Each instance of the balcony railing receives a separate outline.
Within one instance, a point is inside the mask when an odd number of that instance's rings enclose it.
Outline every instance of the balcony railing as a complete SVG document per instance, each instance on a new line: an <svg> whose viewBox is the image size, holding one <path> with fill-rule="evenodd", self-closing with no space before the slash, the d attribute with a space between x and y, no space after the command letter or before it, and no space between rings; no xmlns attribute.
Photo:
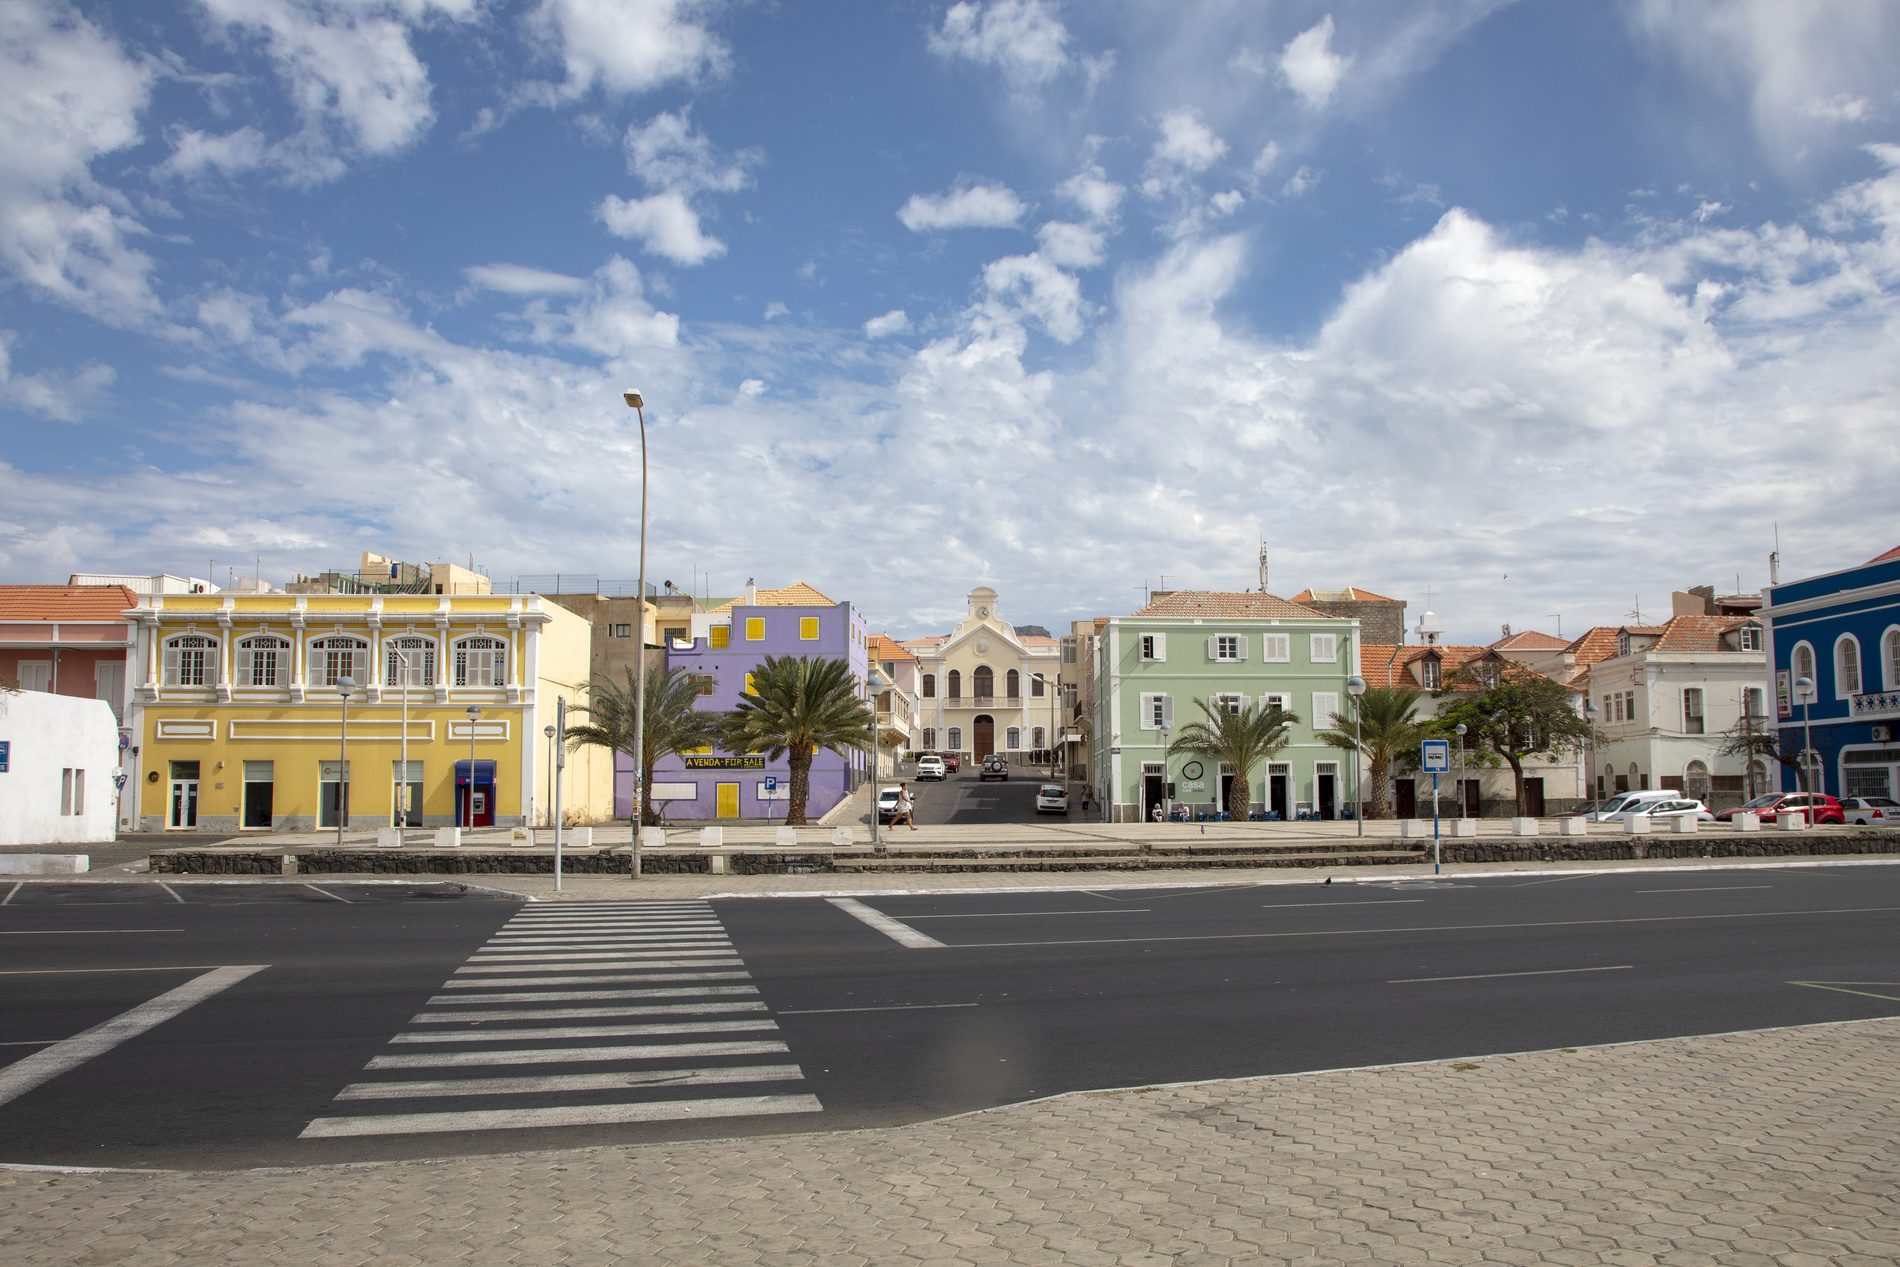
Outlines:
<svg viewBox="0 0 1900 1267"><path fill-rule="evenodd" d="M1855 720L1877 720L1900 717L1900 691L1881 691L1856 694L1851 697L1850 717Z"/></svg>
<svg viewBox="0 0 1900 1267"><path fill-rule="evenodd" d="M1025 699L1020 695L999 697L992 695L969 695L960 697L954 696L944 698L942 702L945 706L955 708L994 708L998 707L1015 709L1022 708Z"/></svg>

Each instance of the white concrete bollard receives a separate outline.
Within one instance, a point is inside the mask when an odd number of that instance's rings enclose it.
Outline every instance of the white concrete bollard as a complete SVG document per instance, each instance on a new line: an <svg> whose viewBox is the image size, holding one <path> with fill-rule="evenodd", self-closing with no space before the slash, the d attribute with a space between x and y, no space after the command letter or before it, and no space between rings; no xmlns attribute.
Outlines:
<svg viewBox="0 0 1900 1267"><path fill-rule="evenodd" d="M1469 818L1450 819L1446 824L1448 834L1455 837L1475 837L1479 834L1478 829L1478 820Z"/></svg>
<svg viewBox="0 0 1900 1267"><path fill-rule="evenodd" d="M1520 836L1534 836L1540 834L1540 825L1538 819L1529 817L1513 817L1511 821L1513 834Z"/></svg>
<svg viewBox="0 0 1900 1267"><path fill-rule="evenodd" d="M1430 820L1413 819L1401 819L1400 824L1400 832L1401 838L1412 839L1431 836L1431 825Z"/></svg>
<svg viewBox="0 0 1900 1267"><path fill-rule="evenodd" d="M1566 836L1582 836L1587 834L1587 820L1581 817L1574 817L1557 820L1557 833Z"/></svg>
<svg viewBox="0 0 1900 1267"><path fill-rule="evenodd" d="M1672 831L1677 834L1694 834L1699 830L1700 820L1690 815L1679 815L1673 818Z"/></svg>
<svg viewBox="0 0 1900 1267"><path fill-rule="evenodd" d="M706 850L715 850L723 847L723 828L718 826L710 826L700 829L699 836L699 847Z"/></svg>
<svg viewBox="0 0 1900 1267"><path fill-rule="evenodd" d="M728 873L728 859L724 853L708 853L708 868L710 874L721 875Z"/></svg>
<svg viewBox="0 0 1900 1267"><path fill-rule="evenodd" d="M798 844L797 832L795 828L784 826L776 828L776 843L778 847L787 848L795 848Z"/></svg>
<svg viewBox="0 0 1900 1267"><path fill-rule="evenodd" d="M380 827L377 832L377 846L391 848L397 847L403 842L398 829L394 827Z"/></svg>
<svg viewBox="0 0 1900 1267"><path fill-rule="evenodd" d="M640 832L641 845L643 850L664 848L666 844L666 834L665 829L656 827L641 827Z"/></svg>
<svg viewBox="0 0 1900 1267"><path fill-rule="evenodd" d="M1732 817L1732 824L1735 830L1743 832L1758 832L1761 828L1761 823L1758 813L1751 811L1738 811Z"/></svg>
<svg viewBox="0 0 1900 1267"><path fill-rule="evenodd" d="M853 847L855 842L855 830L849 826L841 826L833 830L831 836L831 844L834 849L849 849Z"/></svg>
<svg viewBox="0 0 1900 1267"><path fill-rule="evenodd" d="M592 848L594 843L592 837L592 826L582 826L563 829L562 840L563 848Z"/></svg>
<svg viewBox="0 0 1900 1267"><path fill-rule="evenodd" d="M84 873L89 871L90 855L80 854L13 854L0 856L0 874L15 875L43 875Z"/></svg>
<svg viewBox="0 0 1900 1267"><path fill-rule="evenodd" d="M1792 831L1804 830L1807 825L1807 817L1804 811L1782 811L1777 814L1775 822L1777 830Z"/></svg>
<svg viewBox="0 0 1900 1267"><path fill-rule="evenodd" d="M1639 834L1650 834L1652 830L1652 823L1648 815L1638 814L1627 815L1623 820L1624 829L1626 834L1634 835Z"/></svg>
<svg viewBox="0 0 1900 1267"><path fill-rule="evenodd" d="M532 829L521 827L516 827L511 830L509 842L509 847L531 847L536 843Z"/></svg>
<svg viewBox="0 0 1900 1267"><path fill-rule="evenodd" d="M461 843L461 829L457 827L441 827L436 830L434 840L435 847L459 847Z"/></svg>

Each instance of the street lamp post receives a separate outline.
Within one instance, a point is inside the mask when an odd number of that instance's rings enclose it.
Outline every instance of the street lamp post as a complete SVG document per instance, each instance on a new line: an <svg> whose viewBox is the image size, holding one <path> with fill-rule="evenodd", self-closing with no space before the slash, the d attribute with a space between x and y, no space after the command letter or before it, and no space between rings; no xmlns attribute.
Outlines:
<svg viewBox="0 0 1900 1267"><path fill-rule="evenodd" d="M408 778L407 743L408 710L410 677L408 657L402 648L388 644L388 650L399 662L402 681L402 707L399 752L400 773L397 782L397 809L395 826L397 833L397 847L402 847L405 840L404 834L410 798L410 782Z"/></svg>
<svg viewBox="0 0 1900 1267"><path fill-rule="evenodd" d="M1816 689L1812 679L1802 676L1795 681L1796 698L1802 703L1804 736L1800 768L1802 779L1802 790L1810 795L1814 793L1811 759L1812 749L1809 710ZM1809 820L1811 825L1813 818L1810 810Z"/></svg>
<svg viewBox="0 0 1900 1267"><path fill-rule="evenodd" d="M548 742L548 778L547 782L548 796L546 803L548 807L547 813L551 816L553 811L554 787L554 745L555 727L551 724L544 727L544 735Z"/></svg>
<svg viewBox="0 0 1900 1267"><path fill-rule="evenodd" d="M1595 795L1595 786L1596 776L1594 770L1595 746L1595 725L1601 711L1595 704L1586 700L1584 709L1588 732L1586 739L1586 755L1588 763L1587 778L1584 787L1586 801L1594 801L1598 799Z"/></svg>
<svg viewBox="0 0 1900 1267"><path fill-rule="evenodd" d="M633 822L631 838L630 874L633 879L641 878L641 829L643 825L644 794L643 761L645 690L647 671L644 636L645 577L648 485L648 461L642 392L630 389L623 392L625 403L636 410L639 421L641 449L641 514L637 595L638 681L636 691L633 782L634 786Z"/></svg>
<svg viewBox="0 0 1900 1267"><path fill-rule="evenodd" d="M1346 683L1347 692L1353 698L1354 720L1353 806L1355 811L1356 836L1363 837L1364 798L1361 789L1361 731L1360 700L1366 689L1366 681L1355 674Z"/></svg>
<svg viewBox="0 0 1900 1267"><path fill-rule="evenodd" d="M476 724L480 717L482 711L478 706L470 705L465 711L469 724L470 752L467 800L468 807L467 826L472 833L474 815L474 801L476 782L475 746L476 734Z"/></svg>
<svg viewBox="0 0 1900 1267"><path fill-rule="evenodd" d="M336 845L341 849L343 842L343 834L347 813L348 770L347 763L347 703L349 694L357 684L352 677L345 675L338 679L336 685L340 697L341 725L339 759Z"/></svg>
<svg viewBox="0 0 1900 1267"><path fill-rule="evenodd" d="M1465 798L1463 772L1463 759L1464 737L1467 733L1467 726L1461 722L1453 728L1457 738L1458 766L1455 784L1460 809L1459 819L1465 818Z"/></svg>

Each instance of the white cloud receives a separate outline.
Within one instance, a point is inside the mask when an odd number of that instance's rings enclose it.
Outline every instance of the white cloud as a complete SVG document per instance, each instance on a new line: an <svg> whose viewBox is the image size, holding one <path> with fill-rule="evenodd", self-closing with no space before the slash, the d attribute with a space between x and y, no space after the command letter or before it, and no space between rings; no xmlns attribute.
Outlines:
<svg viewBox="0 0 1900 1267"><path fill-rule="evenodd" d="M1288 83L1310 109L1320 109L1330 101L1352 59L1338 54L1330 48L1335 26L1329 13L1321 22L1289 41L1282 53L1279 66Z"/></svg>
<svg viewBox="0 0 1900 1267"><path fill-rule="evenodd" d="M1038 86L1057 76L1068 64L1069 32L1045 0L961 0L948 10L940 27L930 31L929 46L940 57L965 59L1001 69L1006 79L1019 90ZM1091 71L1092 80L1101 76Z"/></svg>
<svg viewBox="0 0 1900 1267"><path fill-rule="evenodd" d="M0 265L43 296L114 326L145 326L160 317L160 304L151 289L152 258L130 244L145 232L118 195L94 182L89 167L101 156L128 148L141 140L138 117L146 105L155 73L151 63L129 57L98 27L65 3L18 0L0 6L0 171Z"/></svg>
<svg viewBox="0 0 1900 1267"><path fill-rule="evenodd" d="M1837 94L1827 98L1815 98L1806 102L1803 108L1808 115L1814 118L1836 123L1863 122L1869 118L1871 111L1867 97L1845 94Z"/></svg>
<svg viewBox="0 0 1900 1267"><path fill-rule="evenodd" d="M566 80L554 93L565 100L583 96L597 86L613 94L644 92L675 80L691 83L709 75L724 75L730 63L729 48L696 19L705 6L697 0L544 0L529 18L531 28L557 50L565 65Z"/></svg>
<svg viewBox="0 0 1900 1267"><path fill-rule="evenodd" d="M1282 185L1281 191L1282 197L1295 198L1308 192L1319 183L1322 174L1310 167L1303 165Z"/></svg>
<svg viewBox="0 0 1900 1267"><path fill-rule="evenodd" d="M528 266L506 263L468 266L463 271L470 283L480 288L513 295L560 294L579 294L587 291L590 285L583 279Z"/></svg>
<svg viewBox="0 0 1900 1267"><path fill-rule="evenodd" d="M755 378L749 378L742 381L738 389L741 396L755 398L763 395L768 390L765 381Z"/></svg>
<svg viewBox="0 0 1900 1267"><path fill-rule="evenodd" d="M1057 191L1081 209L1091 222L1100 224L1113 223L1126 190L1124 186L1108 180L1103 167L1092 165L1059 185Z"/></svg>
<svg viewBox="0 0 1900 1267"><path fill-rule="evenodd" d="M1161 121L1161 138L1153 145L1153 158L1190 172L1204 171L1225 155L1228 145L1206 125L1197 112L1191 109L1179 109L1166 114Z"/></svg>
<svg viewBox="0 0 1900 1267"><path fill-rule="evenodd" d="M896 215L910 231L920 233L962 228L1014 228L1027 209L1019 197L1005 186L993 184L975 184L936 195L913 194Z"/></svg>
<svg viewBox="0 0 1900 1267"><path fill-rule="evenodd" d="M1101 231L1087 226L1061 221L1044 223L1038 231L1039 254L1061 268L1092 268L1104 263L1106 238Z"/></svg>
<svg viewBox="0 0 1900 1267"><path fill-rule="evenodd" d="M624 140L629 169L651 188L674 190L689 195L700 192L736 192L752 185L749 169L762 159L757 150L744 151L727 160L704 134L693 128L685 113L665 112L643 125L630 125Z"/></svg>
<svg viewBox="0 0 1900 1267"><path fill-rule="evenodd" d="M1081 297L1078 280L1038 254L1006 257L992 262L985 268L985 284L993 300L1012 307L1038 320L1052 337L1065 344L1073 343L1083 332L1087 306Z"/></svg>
<svg viewBox="0 0 1900 1267"><path fill-rule="evenodd" d="M31 373L14 373L11 368L10 347L14 332L0 330L0 402L40 415L54 421L74 422L100 415L111 402L110 388L116 379L115 370L95 362L69 374L46 371Z"/></svg>
<svg viewBox="0 0 1900 1267"><path fill-rule="evenodd" d="M1269 141L1260 151L1251 165L1251 173L1256 182L1277 164L1281 154L1281 149L1277 142Z"/></svg>
<svg viewBox="0 0 1900 1267"><path fill-rule="evenodd" d="M789 315L789 307L781 301L772 301L767 304L763 314L763 320L770 322L776 318Z"/></svg>
<svg viewBox="0 0 1900 1267"><path fill-rule="evenodd" d="M266 160L268 146L264 134L254 127L246 126L226 134L214 135L197 130L180 128L167 134L174 151L156 170L156 175L194 178L214 169L227 178L260 167Z"/></svg>
<svg viewBox="0 0 1900 1267"><path fill-rule="evenodd" d="M611 233L620 237L640 240L645 250L686 266L694 266L725 254L727 248L723 242L701 232L698 216L680 193L669 191L638 200L627 200L614 195L605 196L595 212Z"/></svg>
<svg viewBox="0 0 1900 1267"><path fill-rule="evenodd" d="M882 315L868 320L862 325L866 338L874 340L889 336L908 332L911 328L911 324L904 309L894 309Z"/></svg>

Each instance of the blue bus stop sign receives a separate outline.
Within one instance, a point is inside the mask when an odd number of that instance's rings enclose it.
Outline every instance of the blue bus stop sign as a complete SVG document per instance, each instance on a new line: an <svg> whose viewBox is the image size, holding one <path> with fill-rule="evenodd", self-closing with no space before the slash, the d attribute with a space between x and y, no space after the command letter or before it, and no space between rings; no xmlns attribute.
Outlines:
<svg viewBox="0 0 1900 1267"><path fill-rule="evenodd" d="M1421 769L1428 773L1443 773L1450 771L1450 743L1446 740L1424 740L1421 745Z"/></svg>

